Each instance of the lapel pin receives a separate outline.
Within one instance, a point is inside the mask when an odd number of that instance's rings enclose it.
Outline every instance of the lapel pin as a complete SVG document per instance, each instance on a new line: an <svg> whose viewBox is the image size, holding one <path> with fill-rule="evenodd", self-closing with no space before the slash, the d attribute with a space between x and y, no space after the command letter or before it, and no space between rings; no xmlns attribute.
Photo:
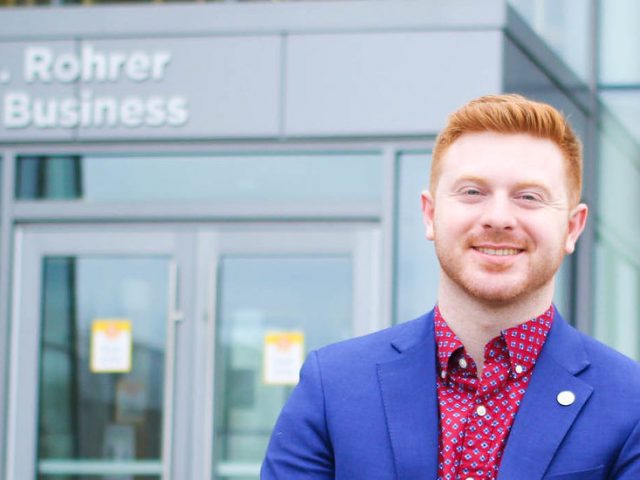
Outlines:
<svg viewBox="0 0 640 480"><path fill-rule="evenodd" d="M557 396L557 401L560 405L564 406L568 406L574 403L576 399L575 395L572 391L564 390L566 391L561 391Z"/></svg>

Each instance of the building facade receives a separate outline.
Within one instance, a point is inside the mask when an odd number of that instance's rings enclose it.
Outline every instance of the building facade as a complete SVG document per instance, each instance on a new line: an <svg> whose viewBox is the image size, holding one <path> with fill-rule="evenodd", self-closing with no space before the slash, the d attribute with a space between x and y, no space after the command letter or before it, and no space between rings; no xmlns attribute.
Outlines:
<svg viewBox="0 0 640 480"><path fill-rule="evenodd" d="M585 199L593 215L576 253L564 261L557 284L556 304L575 325L632 356L640 358L639 251L634 241L639 229L640 162L632 108L620 111L607 90L634 95L634 84L614 85L625 74L640 86L640 69L604 75L608 54L597 38L620 18L624 5L608 10L607 2L584 2L568 11L570 2L439 2L430 0L142 5L5 9L0 12L0 155L1 159L0 220L0 398L0 469L6 479L255 479L275 418L297 379L297 370L306 351L414 318L434 305L438 268L432 247L423 239L419 193L428 186L431 147L449 112L471 99L487 93L516 92L553 104L568 115L585 145Z"/></svg>

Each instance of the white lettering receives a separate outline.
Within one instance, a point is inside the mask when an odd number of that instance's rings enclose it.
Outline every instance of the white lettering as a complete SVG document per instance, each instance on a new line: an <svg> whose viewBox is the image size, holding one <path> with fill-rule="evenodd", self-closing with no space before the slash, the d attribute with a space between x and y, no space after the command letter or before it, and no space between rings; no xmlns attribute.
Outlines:
<svg viewBox="0 0 640 480"><path fill-rule="evenodd" d="M9 93L6 93L4 98L3 119L4 126L9 129L14 128L25 128L29 126L31 122L30 105L30 97L26 93L20 92L13 92Z"/></svg>
<svg viewBox="0 0 640 480"><path fill-rule="evenodd" d="M55 54L51 48L42 46L28 46L25 51L24 74L25 80L29 83L39 81L46 83L57 81L64 83L70 83L79 80L86 82L92 82L117 81L123 76L137 82L142 82L151 79L158 81L162 80L172 59L172 54L167 51L148 52L137 50L130 53L121 51L105 52L95 49L93 45L87 44L82 46L80 56L70 52Z"/></svg>
<svg viewBox="0 0 640 480"><path fill-rule="evenodd" d="M155 80L159 80L163 79L165 72L166 68L170 62L172 58L171 52L162 51L154 54L153 59L152 78Z"/></svg>
<svg viewBox="0 0 640 480"><path fill-rule="evenodd" d="M74 98L67 98L60 101L60 115L59 126L65 128L73 128L77 126L79 122L78 101Z"/></svg>
<svg viewBox="0 0 640 480"><path fill-rule="evenodd" d="M106 81L107 65L106 56L100 52L96 52L91 45L85 45L82 49L82 80L86 82L94 80L100 82Z"/></svg>
<svg viewBox="0 0 640 480"><path fill-rule="evenodd" d="M126 55L120 52L114 52L110 55L109 64L109 68L108 79L113 82L117 81L120 75L120 71L125 63L126 59Z"/></svg>
<svg viewBox="0 0 640 480"><path fill-rule="evenodd" d="M33 104L33 123L36 128L51 128L57 126L58 121L57 114L58 103L56 99L49 99L46 101L43 99L34 99Z"/></svg>
<svg viewBox="0 0 640 480"><path fill-rule="evenodd" d="M145 124L152 127L162 126L166 121L165 102L164 98L160 97L151 97L147 103L147 114L145 118Z"/></svg>
<svg viewBox="0 0 640 480"><path fill-rule="evenodd" d="M73 97L60 98L56 97L33 97L22 91L6 92L3 101L3 128L16 129L33 127L37 129L64 128L134 128L144 125L151 127L160 127L164 126L179 127L187 123L189 118L188 103L185 97L176 95L171 97L153 96L147 98L132 96L122 99L112 96L94 96L93 91L81 90L79 98Z"/></svg>
<svg viewBox="0 0 640 480"><path fill-rule="evenodd" d="M106 118L106 126L112 127L117 125L117 112L118 112L116 99L112 97L95 98L94 109L94 126L98 127L104 124Z"/></svg>
<svg viewBox="0 0 640 480"><path fill-rule="evenodd" d="M137 51L139 52L133 52L126 62L125 69L126 75L132 80L141 82L147 80L150 74L151 60L150 56L143 52Z"/></svg>
<svg viewBox="0 0 640 480"><path fill-rule="evenodd" d="M185 124L188 120L188 116L187 99L181 96L176 96L169 98L167 105L168 114L167 123L172 126L181 126Z"/></svg>
<svg viewBox="0 0 640 480"><path fill-rule="evenodd" d="M53 56L51 49L46 47L27 47L25 51L24 74L25 80L30 83L39 80L48 83L51 81L51 71Z"/></svg>
<svg viewBox="0 0 640 480"><path fill-rule="evenodd" d="M143 102L139 98L129 97L124 99L120 106L120 121L124 126L135 127L140 126L143 120L144 106Z"/></svg>
<svg viewBox="0 0 640 480"><path fill-rule="evenodd" d="M88 127L92 125L92 109L93 95L91 91L85 91L87 90L81 92L80 109L80 126L84 127Z"/></svg>
<svg viewBox="0 0 640 480"><path fill-rule="evenodd" d="M76 81L80 75L81 69L80 61L77 56L71 53L65 53L60 55L55 59L53 71L56 79L57 80L64 83L70 83Z"/></svg>

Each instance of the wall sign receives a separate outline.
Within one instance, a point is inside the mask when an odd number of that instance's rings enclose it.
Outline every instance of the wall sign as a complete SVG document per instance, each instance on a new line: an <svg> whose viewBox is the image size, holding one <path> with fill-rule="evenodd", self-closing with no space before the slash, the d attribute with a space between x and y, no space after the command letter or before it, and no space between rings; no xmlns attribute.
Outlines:
<svg viewBox="0 0 640 480"><path fill-rule="evenodd" d="M69 38L20 41L0 41L0 141L55 141L182 139L278 136L282 126L282 43L279 35L188 36L182 37L89 38L73 35L73 25L69 25Z"/></svg>
<svg viewBox="0 0 640 480"><path fill-rule="evenodd" d="M131 95L95 94L90 87L94 84L115 83L127 80L139 83L161 83L172 64L172 52L164 50L151 51L143 50L124 51L120 50L100 50L87 43L81 49L79 54L68 52L58 53L53 48L43 45L29 45L24 50L22 80L28 86L66 84L80 84L79 91L69 96L33 94L31 89L6 89L3 98L3 126L8 129L20 129L32 127L36 129L90 127L137 127L141 126L158 127L166 126L177 127L184 125L189 120L188 99L183 95ZM5 68L0 71L0 83L8 83L16 73Z"/></svg>

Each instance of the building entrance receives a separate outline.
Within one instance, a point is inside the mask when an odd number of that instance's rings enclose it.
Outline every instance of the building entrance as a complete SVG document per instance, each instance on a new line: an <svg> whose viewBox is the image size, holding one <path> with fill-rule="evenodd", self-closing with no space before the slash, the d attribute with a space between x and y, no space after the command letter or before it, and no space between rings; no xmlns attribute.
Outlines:
<svg viewBox="0 0 640 480"><path fill-rule="evenodd" d="M309 350L380 327L379 227L372 224L290 224L67 225L28 225L16 229L7 479L179 479L186 478L245 479L258 478L259 466L276 416L296 382L300 362Z"/></svg>

